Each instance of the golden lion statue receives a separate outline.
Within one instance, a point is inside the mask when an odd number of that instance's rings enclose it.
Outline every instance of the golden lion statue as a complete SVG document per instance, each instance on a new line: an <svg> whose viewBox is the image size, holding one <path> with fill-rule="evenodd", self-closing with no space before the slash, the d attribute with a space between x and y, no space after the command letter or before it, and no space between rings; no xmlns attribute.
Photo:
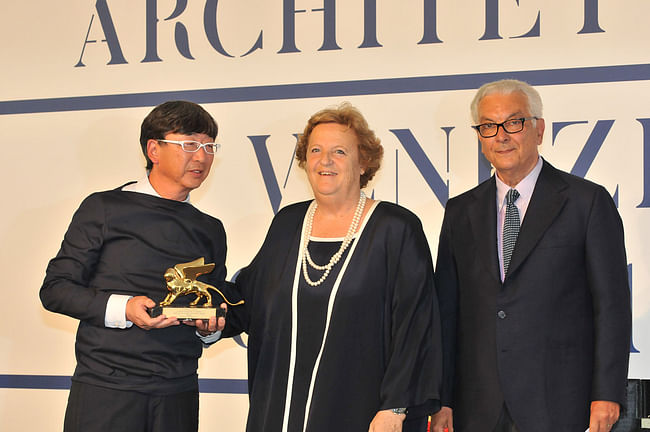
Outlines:
<svg viewBox="0 0 650 432"><path fill-rule="evenodd" d="M164 300L160 302L160 306L168 306L180 296L191 294L195 294L197 298L189 304L195 307L203 297L207 301L201 306L206 307L212 307L212 296L209 290L214 290L223 298L226 303L232 306L243 304L244 300L234 303L229 302L220 290L206 283L196 280L199 275L210 273L215 267L215 263L204 264L204 258L202 257L187 263L181 263L177 264L172 268L168 268L163 275L169 292Z"/></svg>

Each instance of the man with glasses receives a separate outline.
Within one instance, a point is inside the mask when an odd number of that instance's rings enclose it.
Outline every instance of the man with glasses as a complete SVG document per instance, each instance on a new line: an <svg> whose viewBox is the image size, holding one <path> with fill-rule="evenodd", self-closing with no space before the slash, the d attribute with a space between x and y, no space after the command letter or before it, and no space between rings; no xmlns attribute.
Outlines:
<svg viewBox="0 0 650 432"><path fill-rule="evenodd" d="M203 344L217 338L225 323L223 318L196 322L200 335L193 326L182 325L176 317L161 315L152 319L147 311L167 296L167 289L163 276L167 268L202 257L216 268L201 279L215 286L225 279L226 236L220 220L201 212L190 204L190 192L199 187L208 175L218 145L214 143L218 129L213 117L197 104L183 101L170 101L157 106L144 120L141 127L140 143L147 162L147 175L140 180L109 191L94 193L85 199L75 214L56 257L50 261L40 295L46 309L80 319L75 347L77 364L73 377L64 424L65 432L95 432L196 431L198 427L198 359L202 352ZM185 305L194 299L185 295L174 304Z"/></svg>
<svg viewBox="0 0 650 432"><path fill-rule="evenodd" d="M483 153L495 169L495 176L447 203L439 244L435 279L443 323L444 364L443 409L433 417L432 432L484 432L583 432L588 426L591 432L609 431L619 416L621 407L625 402L631 326L631 313L622 222L612 199L605 188L556 169L538 155L545 127L540 96L535 89L522 81L503 80L481 86L470 106Z"/></svg>

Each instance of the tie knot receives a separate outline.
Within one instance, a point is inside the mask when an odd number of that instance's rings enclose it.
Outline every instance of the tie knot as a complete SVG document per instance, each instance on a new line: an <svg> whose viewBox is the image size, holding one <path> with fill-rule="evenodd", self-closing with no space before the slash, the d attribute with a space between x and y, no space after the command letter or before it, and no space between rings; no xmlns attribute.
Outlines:
<svg viewBox="0 0 650 432"><path fill-rule="evenodd" d="M518 199L520 195L518 191L515 189L511 189L507 192L506 196L506 200L507 204L512 204Z"/></svg>

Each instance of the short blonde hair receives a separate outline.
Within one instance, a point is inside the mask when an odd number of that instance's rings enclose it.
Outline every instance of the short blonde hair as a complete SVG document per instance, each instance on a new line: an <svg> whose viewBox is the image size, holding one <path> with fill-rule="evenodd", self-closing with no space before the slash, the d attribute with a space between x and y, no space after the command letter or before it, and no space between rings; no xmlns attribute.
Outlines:
<svg viewBox="0 0 650 432"><path fill-rule="evenodd" d="M346 102L335 108L327 108L320 111L311 116L303 132L298 139L295 156L299 163L300 167L304 168L306 161L306 157L309 139L313 130L317 125L325 123L334 123L346 126L356 134L358 141L358 149L360 162L364 170L360 177L360 187L364 188L380 168L383 155L383 148L380 140L369 127L365 119L359 110Z"/></svg>

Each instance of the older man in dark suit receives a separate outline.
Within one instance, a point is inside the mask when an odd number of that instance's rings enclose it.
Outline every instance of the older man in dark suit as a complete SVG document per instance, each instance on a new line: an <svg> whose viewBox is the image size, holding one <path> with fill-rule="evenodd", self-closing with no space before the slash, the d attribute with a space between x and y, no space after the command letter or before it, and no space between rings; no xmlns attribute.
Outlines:
<svg viewBox="0 0 650 432"><path fill-rule="evenodd" d="M497 175L447 203L438 250L436 285L439 293L445 345L445 380L442 409L433 419L433 432L454 431L584 432L588 426L591 432L609 431L618 418L625 400L631 325L631 315L623 227L613 200L603 187L553 168L537 154L544 130L541 99L536 90L522 81L504 80L481 86L472 104L472 112L483 153L495 169Z"/></svg>

